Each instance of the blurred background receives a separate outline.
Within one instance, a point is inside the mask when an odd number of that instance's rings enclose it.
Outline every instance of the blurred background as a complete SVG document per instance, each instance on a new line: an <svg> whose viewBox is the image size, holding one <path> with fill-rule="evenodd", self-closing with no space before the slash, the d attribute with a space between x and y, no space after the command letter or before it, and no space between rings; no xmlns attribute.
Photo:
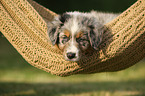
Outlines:
<svg viewBox="0 0 145 96"><path fill-rule="evenodd" d="M54 11L55 12L60 14L67 11L77 11L88 12L92 10L95 10L109 12L122 12L132 5L133 3L137 1L138 0L35 0L35 1L44 6Z"/></svg>
<svg viewBox="0 0 145 96"><path fill-rule="evenodd" d="M0 32L0 96L145 96L145 59L142 60L133 66L125 70L120 71L116 72L110 72L112 73L106 72L102 73L79 75L75 75L67 77L61 77L55 76L34 67L27 63L21 56L6 39ZM95 10L109 12L122 12L132 5L132 4L136 2L136 0L35 0L35 1L49 9L59 14L60 14L67 11L77 11L88 12L92 10Z"/></svg>

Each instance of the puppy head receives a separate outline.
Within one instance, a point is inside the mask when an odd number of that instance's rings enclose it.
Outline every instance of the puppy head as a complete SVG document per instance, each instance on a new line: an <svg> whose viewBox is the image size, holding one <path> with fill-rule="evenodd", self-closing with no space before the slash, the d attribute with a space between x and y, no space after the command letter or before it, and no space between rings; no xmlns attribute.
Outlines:
<svg viewBox="0 0 145 96"><path fill-rule="evenodd" d="M88 13L70 12L69 13L65 13L62 15L55 17L53 21L48 24L48 34L51 41L53 45L58 45L58 48L63 51L63 55L65 60L72 61L78 61L80 60L82 56L82 52L86 51L89 47L91 47L97 50L100 43L101 43L103 30L102 29L102 25L94 18L96 17L90 16L92 15Z"/></svg>

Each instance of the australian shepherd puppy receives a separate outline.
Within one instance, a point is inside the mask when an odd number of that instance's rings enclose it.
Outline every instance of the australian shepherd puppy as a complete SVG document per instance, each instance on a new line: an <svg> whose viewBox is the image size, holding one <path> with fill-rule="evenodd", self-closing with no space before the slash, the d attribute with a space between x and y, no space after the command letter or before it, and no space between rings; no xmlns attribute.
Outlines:
<svg viewBox="0 0 145 96"><path fill-rule="evenodd" d="M98 46L99 46L102 40L104 30L103 28L104 24L108 23L110 21L119 15L120 14L106 13L105 13L93 11L89 13L85 13L74 11L76 12L67 12L61 15L56 16L51 22L47 22L48 24L48 34L49 38L53 45L57 45L59 49L63 51L63 55L65 60L70 61L78 61L80 60L82 56L82 52L83 52L90 48L90 47L96 50L98 50Z"/></svg>

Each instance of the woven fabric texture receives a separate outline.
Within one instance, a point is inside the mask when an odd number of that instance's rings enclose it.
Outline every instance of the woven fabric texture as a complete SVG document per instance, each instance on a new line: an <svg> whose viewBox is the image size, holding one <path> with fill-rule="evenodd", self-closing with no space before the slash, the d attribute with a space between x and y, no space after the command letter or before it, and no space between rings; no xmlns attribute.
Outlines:
<svg viewBox="0 0 145 96"><path fill-rule="evenodd" d="M25 60L33 66L55 75L62 76L67 76L75 74L82 74L102 72L109 72L118 71L129 67L135 64L139 61L145 57L145 4L145 0L139 0L119 16L104 26L105 30L103 40L100 46L100 51L91 51L83 57L83 59L78 62L65 61L60 51L53 46L48 42L47 29L47 25L43 18L49 21L53 20L53 15L58 15L35 2L31 0L0 0L0 30L3 34L8 40L22 56Z"/></svg>

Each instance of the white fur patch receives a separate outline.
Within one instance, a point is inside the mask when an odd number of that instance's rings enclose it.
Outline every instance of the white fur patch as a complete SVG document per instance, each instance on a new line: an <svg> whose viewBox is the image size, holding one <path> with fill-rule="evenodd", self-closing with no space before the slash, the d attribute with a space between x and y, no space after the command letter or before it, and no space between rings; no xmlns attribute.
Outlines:
<svg viewBox="0 0 145 96"><path fill-rule="evenodd" d="M66 53L75 53L75 57L72 59L70 60L73 61L78 61L80 59L80 55L79 51L80 51L76 45L76 43L77 42L73 41L73 38L70 42L70 47L69 45L67 49L66 47ZM67 59L69 60L68 57ZM67 56L66 55L66 57L67 57Z"/></svg>
<svg viewBox="0 0 145 96"><path fill-rule="evenodd" d="M66 50L68 50L65 52L69 53L68 52L76 53L76 55L79 51L77 47L76 45L75 47L75 43L76 42L72 41L71 40L70 45Z"/></svg>
<svg viewBox="0 0 145 96"><path fill-rule="evenodd" d="M72 36L74 36L76 32L77 33L79 30L79 28L77 18L75 18L72 20L72 24L70 29Z"/></svg>

